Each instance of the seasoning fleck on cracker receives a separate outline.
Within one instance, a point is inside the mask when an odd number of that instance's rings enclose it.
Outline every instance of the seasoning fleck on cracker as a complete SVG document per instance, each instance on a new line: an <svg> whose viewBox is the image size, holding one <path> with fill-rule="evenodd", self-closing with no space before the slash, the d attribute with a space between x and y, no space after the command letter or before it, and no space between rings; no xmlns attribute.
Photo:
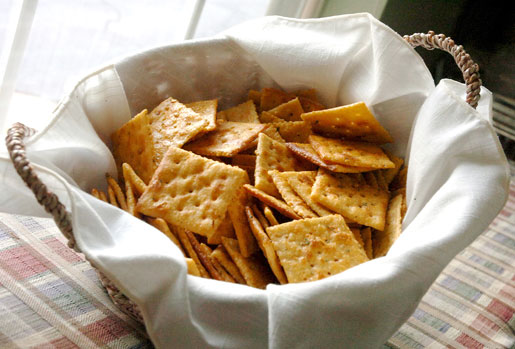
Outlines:
<svg viewBox="0 0 515 349"><path fill-rule="evenodd" d="M170 223L208 237L214 233L225 217L229 205L235 201L237 192L243 184L248 183L248 176L244 170L212 160L172 146L169 149L147 188L138 201L137 210L146 215L153 217L161 217Z"/></svg>
<svg viewBox="0 0 515 349"><path fill-rule="evenodd" d="M368 261L365 251L355 238L340 215L333 215L325 217L299 220L267 228L267 232L271 239L289 282L302 282L318 280L337 274L359 264Z"/></svg>

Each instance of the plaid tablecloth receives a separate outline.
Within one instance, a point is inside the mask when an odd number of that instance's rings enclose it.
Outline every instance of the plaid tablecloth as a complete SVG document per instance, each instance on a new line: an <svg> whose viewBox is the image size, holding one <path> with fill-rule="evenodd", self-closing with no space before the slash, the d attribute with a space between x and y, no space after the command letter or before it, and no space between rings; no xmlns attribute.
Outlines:
<svg viewBox="0 0 515 349"><path fill-rule="evenodd" d="M4 214L0 214L0 347L43 348L144 348L152 346L145 334L143 327L121 312L111 303L95 272L83 256L69 249L52 220ZM515 183L511 184L509 202L492 224L475 242L456 257L439 276L412 316L383 347L388 348L504 348L515 348Z"/></svg>

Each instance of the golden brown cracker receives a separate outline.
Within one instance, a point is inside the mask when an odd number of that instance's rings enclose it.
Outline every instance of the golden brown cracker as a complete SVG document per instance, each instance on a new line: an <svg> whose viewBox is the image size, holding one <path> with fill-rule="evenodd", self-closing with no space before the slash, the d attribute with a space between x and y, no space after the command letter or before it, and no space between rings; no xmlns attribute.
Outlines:
<svg viewBox="0 0 515 349"><path fill-rule="evenodd" d="M215 258L224 268L234 279L238 283L242 284L246 284L245 280L241 274L238 268L226 251L223 245L218 245L216 249L211 253L211 257Z"/></svg>
<svg viewBox="0 0 515 349"><path fill-rule="evenodd" d="M280 263L276 253L272 242L266 233L265 234L264 228L258 219L254 216L253 211L248 205L245 209L249 224L254 235L272 271L280 283L283 284L287 283L287 279L283 269Z"/></svg>
<svg viewBox="0 0 515 349"><path fill-rule="evenodd" d="M137 212L136 207L136 199L132 188L132 184L130 181L126 181L128 182L125 182L126 192L125 191L127 206L127 211L132 215L138 218L141 216L139 212Z"/></svg>
<svg viewBox="0 0 515 349"><path fill-rule="evenodd" d="M312 99L301 96L299 96L299 100L303 109L305 113L322 110L327 109L325 108L327 107L320 103L316 100L312 100Z"/></svg>
<svg viewBox="0 0 515 349"><path fill-rule="evenodd" d="M307 143L309 140L308 136L312 134L311 128L309 124L303 121L296 121L294 122L273 122L270 124L270 128L275 128L283 139L287 142L302 143Z"/></svg>
<svg viewBox="0 0 515 349"><path fill-rule="evenodd" d="M352 104L329 109L314 111L302 114L302 119L310 123L315 132L335 137L341 137L352 140L376 143L380 144L393 142L391 135L383 128L363 102L360 102Z"/></svg>
<svg viewBox="0 0 515 349"><path fill-rule="evenodd" d="M218 120L223 120L244 123L259 123L259 117L256 111L255 105L253 101L249 100L248 101L226 110L219 112L217 116Z"/></svg>
<svg viewBox="0 0 515 349"><path fill-rule="evenodd" d="M113 147L113 155L117 165L119 174L122 174L122 164L125 163L129 164L147 184L157 167L153 160L153 139L150 124L150 119L147 110L145 109L112 134L111 138Z"/></svg>
<svg viewBox="0 0 515 349"><path fill-rule="evenodd" d="M264 205L263 212L266 218L271 226L276 225L280 224L279 223L269 206Z"/></svg>
<svg viewBox="0 0 515 349"><path fill-rule="evenodd" d="M370 227L366 227L366 228L361 229L361 237L364 244L364 248L367 256L369 259L373 259L372 237L372 232Z"/></svg>
<svg viewBox="0 0 515 349"><path fill-rule="evenodd" d="M349 229L353 234L354 237L359 244L364 248L364 242L361 236L361 232L360 228L350 227L349 228Z"/></svg>
<svg viewBox="0 0 515 349"><path fill-rule="evenodd" d="M340 215L333 215L324 217L299 220L267 228L267 232L271 239L276 252L283 267L289 282L302 282L318 280L339 273L364 262L368 261L364 250L356 240Z"/></svg>
<svg viewBox="0 0 515 349"><path fill-rule="evenodd" d="M267 205L274 208L282 214L287 217L294 219L301 219L301 217L289 206L284 202L252 186L245 184L244 187L247 192L254 197L258 199Z"/></svg>
<svg viewBox="0 0 515 349"><path fill-rule="evenodd" d="M286 147L290 150L297 156L320 167L322 167L328 170L333 172L344 173L356 173L369 171L374 170L374 168L356 167L337 164L328 163L322 160L317 153L310 144L296 143L286 143Z"/></svg>
<svg viewBox="0 0 515 349"><path fill-rule="evenodd" d="M403 167L397 174L391 182L389 186L390 190L394 191L402 188L406 188L408 167Z"/></svg>
<svg viewBox="0 0 515 349"><path fill-rule="evenodd" d="M402 229L402 216L401 212L402 208L402 195L399 194L392 199L389 204L386 216L386 223L383 231L376 231L373 241L374 258L385 256L397 238L401 235Z"/></svg>
<svg viewBox="0 0 515 349"><path fill-rule="evenodd" d="M190 241L191 245L195 251L200 261L204 267L208 272L211 278L216 280L223 281L223 279L214 266L209 256L210 253L206 253L206 251L202 249L200 244L196 237L192 232L186 231L186 235Z"/></svg>
<svg viewBox="0 0 515 349"><path fill-rule="evenodd" d="M201 116L178 101L170 97L162 102L149 114L150 128L152 133L154 153L153 158L154 166L157 167L170 146L181 147L198 134L206 130L209 123ZM148 182L144 177L143 181ZM135 168L136 172L140 172Z"/></svg>
<svg viewBox="0 0 515 349"><path fill-rule="evenodd" d="M265 217L260 208L257 207L257 205L252 205L252 208L251 208L253 212L255 217L256 217L263 228L270 226L269 222L268 221Z"/></svg>
<svg viewBox="0 0 515 349"><path fill-rule="evenodd" d="M115 192L111 186L108 186L108 194L109 202L110 204L119 208L120 207L117 201Z"/></svg>
<svg viewBox="0 0 515 349"><path fill-rule="evenodd" d="M309 89L305 89L296 91L295 94L296 95L299 97L301 97L312 100L313 101L318 102L317 90L313 88Z"/></svg>
<svg viewBox="0 0 515 349"><path fill-rule="evenodd" d="M258 147L256 151L257 158L256 158L255 181L255 187L270 195L277 197L281 197L268 172L269 170L287 171L291 171L295 170L298 163L286 146L282 143L274 140L264 134L260 134L259 137Z"/></svg>
<svg viewBox="0 0 515 349"><path fill-rule="evenodd" d="M108 184L113 190L115 194L119 207L126 211L128 211L127 203L125 197L125 196L121 188L116 180L108 174L106 172L106 177Z"/></svg>
<svg viewBox="0 0 515 349"><path fill-rule="evenodd" d="M384 229L386 211L389 197L388 192L380 189L372 187L366 183L360 174L338 174L332 173L321 168L317 175L314 185L312 189L311 198L317 202L351 220L364 225L380 230Z"/></svg>
<svg viewBox="0 0 515 349"><path fill-rule="evenodd" d="M199 277L201 277L200 273L195 262L190 258L185 258L187 267L187 270L188 274Z"/></svg>
<svg viewBox="0 0 515 349"><path fill-rule="evenodd" d="M143 181L136 173L131 166L127 163L123 163L122 167L124 182L126 183L130 182L132 186L134 192L138 195L140 195L146 190L147 186Z"/></svg>
<svg viewBox="0 0 515 349"><path fill-rule="evenodd" d="M201 155L230 157L236 154L250 145L253 140L257 138L258 134L266 129L269 126L260 124L233 122L228 121L226 122L220 123L216 130L207 134L196 140L187 144L184 149L189 150Z"/></svg>
<svg viewBox="0 0 515 349"><path fill-rule="evenodd" d="M256 155L246 154L235 154L231 159L231 164L234 166L240 166L255 167L256 161Z"/></svg>
<svg viewBox="0 0 515 349"><path fill-rule="evenodd" d="M403 164L404 164L404 160L402 158L398 157L387 151L385 151L390 160L394 163L395 167L393 168L382 170L382 172L385 182L386 182L388 186L393 180L400 170Z"/></svg>
<svg viewBox="0 0 515 349"><path fill-rule="evenodd" d="M209 274L202 264L200 260L187 235L187 231L181 227L177 227L171 226L172 230L176 234L182 245L187 255L187 257L192 258L196 265L198 270L201 277L206 278L210 278Z"/></svg>
<svg viewBox="0 0 515 349"><path fill-rule="evenodd" d="M224 247L237 267L248 285L254 287L265 289L267 284L277 282L272 272L268 266L262 255L256 253L247 258L241 254L238 243L236 240L228 238L222 238L222 243Z"/></svg>
<svg viewBox="0 0 515 349"><path fill-rule="evenodd" d="M291 187L288 182L288 172L280 172L276 170L268 171L273 181L285 202L300 216L303 218L313 218L317 217L316 213L312 211L310 207L299 197Z"/></svg>
<svg viewBox="0 0 515 349"><path fill-rule="evenodd" d="M316 171L302 171L298 172L283 172L293 190L299 195L310 208L320 216L334 215L334 213L322 205L318 203L311 198L311 193L313 185L314 185L317 173Z"/></svg>
<svg viewBox="0 0 515 349"><path fill-rule="evenodd" d="M161 218L157 218L155 219L149 219L150 224L159 230L165 235L173 242L177 245L183 254L186 255L184 250L179 240L175 234L169 227L167 223Z"/></svg>
<svg viewBox="0 0 515 349"><path fill-rule="evenodd" d="M260 91L250 89L248 93L248 100L252 100L256 106L258 106L260 105L261 93Z"/></svg>
<svg viewBox="0 0 515 349"><path fill-rule="evenodd" d="M221 244L221 237L223 236L231 238L235 238L235 231L233 225L233 224L230 218L229 213L227 213L225 218L215 231L213 234L208 237L207 242L210 244Z"/></svg>
<svg viewBox="0 0 515 349"><path fill-rule="evenodd" d="M313 148L324 162L356 167L365 167L377 169L394 168L394 164L382 150L379 146L371 143L351 141L340 139L336 139L328 138L316 135L309 135L309 141Z"/></svg>
<svg viewBox="0 0 515 349"><path fill-rule="evenodd" d="M284 120L267 111L262 111L259 117L260 122L263 123L269 123L284 122Z"/></svg>
<svg viewBox="0 0 515 349"><path fill-rule="evenodd" d="M217 126L216 121L217 115L218 99L213 99L211 100L206 100L193 102L185 105L188 109L189 108L198 114L205 120L207 121L207 124L202 132L206 132L213 131Z"/></svg>
<svg viewBox="0 0 515 349"><path fill-rule="evenodd" d="M264 88L261 90L260 103L260 109L263 111L267 111L274 108L279 105L297 97L293 94L284 92L278 89L272 88Z"/></svg>
<svg viewBox="0 0 515 349"><path fill-rule="evenodd" d="M286 121L302 121L300 115L304 113L304 112L298 98L295 98L285 103L281 104L270 110L269 109L269 113L274 115Z"/></svg>
<svg viewBox="0 0 515 349"><path fill-rule="evenodd" d="M259 249L256 242L249 227L245 212L245 206L248 205L248 196L246 191L242 188L238 188L237 196L233 202L229 205L228 212L233 225L241 253L244 257L248 257Z"/></svg>
<svg viewBox="0 0 515 349"><path fill-rule="evenodd" d="M266 135L272 139L276 141L281 143L285 143L285 141L281 136L277 130L276 128L270 127L270 123L269 125L268 123L269 128L268 126L262 133Z"/></svg>
<svg viewBox="0 0 515 349"><path fill-rule="evenodd" d="M235 283L236 282L235 280L223 267L213 256L212 258L212 249L204 243L200 243L200 249L202 252L211 263L214 268L218 273L223 281Z"/></svg>
<svg viewBox="0 0 515 349"><path fill-rule="evenodd" d="M248 183L248 176L244 170L212 160L203 157L181 149L171 146L162 161L146 190L139 199L137 205L137 210L145 215L163 218L169 223L176 225L208 237L214 233L225 217L228 207L236 199L237 191L244 183Z"/></svg>

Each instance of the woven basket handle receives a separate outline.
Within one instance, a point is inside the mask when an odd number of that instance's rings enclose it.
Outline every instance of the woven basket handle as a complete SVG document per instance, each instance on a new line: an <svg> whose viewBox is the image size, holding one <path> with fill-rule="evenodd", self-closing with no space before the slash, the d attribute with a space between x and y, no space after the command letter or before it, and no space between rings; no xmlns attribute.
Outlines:
<svg viewBox="0 0 515 349"><path fill-rule="evenodd" d="M471 107L476 108L480 97L481 80L479 74L479 67L465 51L461 45L456 45L452 39L442 34L435 34L432 30L427 33L417 33L410 35L405 35L403 38L413 47L421 46L428 50L432 50L436 48L447 52L452 55L455 61L462 73L466 86L467 95L466 97L466 101Z"/></svg>
<svg viewBox="0 0 515 349"><path fill-rule="evenodd" d="M33 135L37 131L20 123L15 123L8 131L6 139L6 145L11 159L17 172L24 182L33 192L39 204L43 206L53 217L58 227L68 241L68 246L78 251L73 234L70 216L65 207L54 193L50 192L44 183L40 179L35 172L28 159L27 159L24 139Z"/></svg>

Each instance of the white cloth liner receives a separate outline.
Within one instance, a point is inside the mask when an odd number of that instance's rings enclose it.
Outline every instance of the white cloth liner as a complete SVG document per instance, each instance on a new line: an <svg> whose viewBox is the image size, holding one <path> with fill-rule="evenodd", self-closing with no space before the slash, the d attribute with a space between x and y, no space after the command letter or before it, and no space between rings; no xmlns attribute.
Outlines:
<svg viewBox="0 0 515 349"><path fill-rule="evenodd" d="M139 306L143 313L148 333L156 346L249 348L326 347L378 347L410 316L425 292L447 263L485 229L506 202L509 177L507 162L491 125L491 93L483 87L478 109L474 110L464 102L465 86L445 79L435 88L429 72L416 52L398 35L368 14L355 14L322 19L302 20L268 17L242 24L213 39L188 42L147 51L106 67L84 78L59 105L50 124L27 142L28 155L42 178L72 213L74 234L81 250ZM270 286L264 290L188 276L183 258L175 245L153 227L87 194L92 187L105 188L104 173L116 171L108 146L110 134L143 108L151 109L169 95L185 102L207 98L219 98L223 108L243 101L248 89L277 85L287 90L315 87L325 105L334 106L364 100L397 141L389 148L398 155L407 155L409 169L407 195L409 208L403 224L403 233L387 255L318 282ZM14 171L4 151L0 156L0 211L40 216L46 215Z"/></svg>

